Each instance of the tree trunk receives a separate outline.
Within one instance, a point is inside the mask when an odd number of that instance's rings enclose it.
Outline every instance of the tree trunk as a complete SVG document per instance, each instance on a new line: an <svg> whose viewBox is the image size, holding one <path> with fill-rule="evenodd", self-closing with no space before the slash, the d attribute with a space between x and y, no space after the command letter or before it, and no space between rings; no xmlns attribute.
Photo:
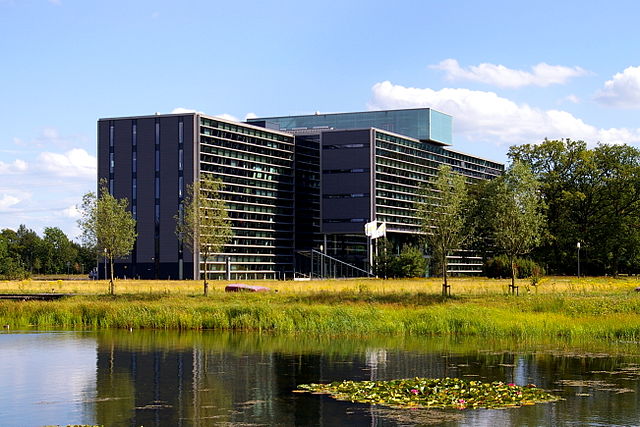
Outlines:
<svg viewBox="0 0 640 427"><path fill-rule="evenodd" d="M443 282L443 296L446 296L450 294L449 289L447 273L447 263L446 254L447 253L443 254L441 262L442 266Z"/></svg>
<svg viewBox="0 0 640 427"><path fill-rule="evenodd" d="M515 282L516 276L516 269L515 260L511 257L509 257L511 266L511 280L510 293L511 293L515 294L516 288Z"/></svg>
<svg viewBox="0 0 640 427"><path fill-rule="evenodd" d="M204 295L205 297L208 296L208 289L209 287L207 279L208 273L207 263L208 257L205 257L204 260Z"/></svg>
<svg viewBox="0 0 640 427"><path fill-rule="evenodd" d="M110 270L110 288L109 286L110 291L110 295L114 295L115 293L114 280L114 268L113 257L109 256Z"/></svg>

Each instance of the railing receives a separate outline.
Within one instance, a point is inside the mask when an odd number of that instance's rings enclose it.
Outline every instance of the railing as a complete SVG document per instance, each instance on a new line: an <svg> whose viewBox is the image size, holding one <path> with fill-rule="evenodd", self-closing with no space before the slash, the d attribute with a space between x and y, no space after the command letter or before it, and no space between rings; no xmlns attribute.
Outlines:
<svg viewBox="0 0 640 427"><path fill-rule="evenodd" d="M312 249L308 251L298 251L297 253L307 259L309 263L306 267L304 272L298 271L297 274L302 275L311 279L318 278L322 279L333 278L347 278L370 277L375 277L372 273L361 268L357 267L318 251Z"/></svg>

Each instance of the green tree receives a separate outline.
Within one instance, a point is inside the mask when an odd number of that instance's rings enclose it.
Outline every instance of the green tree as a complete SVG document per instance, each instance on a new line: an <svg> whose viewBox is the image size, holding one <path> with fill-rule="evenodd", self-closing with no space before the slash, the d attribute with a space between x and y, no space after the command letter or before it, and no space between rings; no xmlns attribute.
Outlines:
<svg viewBox="0 0 640 427"><path fill-rule="evenodd" d="M45 256L43 242L36 232L21 224L15 234L16 238L14 249L15 253L17 253L17 260L22 267L31 273L35 270L38 274L42 266L42 261Z"/></svg>
<svg viewBox="0 0 640 427"><path fill-rule="evenodd" d="M466 213L470 201L466 186L466 181L464 177L453 172L449 165L441 165L436 179L431 185L423 186L421 190L422 201L417 206L422 229L429 248L441 269L443 281L443 296L449 293L448 276L448 257L455 250L460 249L473 233L467 220Z"/></svg>
<svg viewBox="0 0 640 427"><path fill-rule="evenodd" d="M203 173L199 181L187 187L187 195L181 209L176 217L176 234L183 243L199 257L198 266L202 261L204 272L204 295L208 296L208 262L215 254L219 253L228 242L232 235L231 224L228 218L226 203L221 199L219 194L222 184L220 180L214 179Z"/></svg>
<svg viewBox="0 0 640 427"><path fill-rule="evenodd" d="M46 254L45 261L45 268L48 273L63 273L69 271L69 267L75 263L78 253L72 243L61 229L56 227L45 227L43 241Z"/></svg>
<svg viewBox="0 0 640 427"><path fill-rule="evenodd" d="M541 184L541 191L548 207L548 238L539 252L540 257L555 273L576 273L576 242L582 242L581 260L584 267L593 274L609 273L616 275L621 268L631 270L637 267L640 255L640 150L626 145L601 145L589 150L584 142L567 140L555 141L545 140L542 144L511 147L509 154L511 158L529 164Z"/></svg>
<svg viewBox="0 0 640 427"><path fill-rule="evenodd" d="M72 242L72 244L77 253L77 256L74 265L76 265L76 273L85 273L91 270L97 264L96 255L96 251L94 247L89 247L83 244L80 244L76 242Z"/></svg>
<svg viewBox="0 0 640 427"><path fill-rule="evenodd" d="M539 192L540 185L527 165L520 162L514 162L505 174L495 179L488 184L491 196L488 202L489 217L495 245L500 250L508 257L511 268L511 281L510 290L515 293L516 265L516 256L527 254L540 243L545 224L544 205Z"/></svg>
<svg viewBox="0 0 640 427"><path fill-rule="evenodd" d="M105 253L110 265L110 282L109 291L112 296L115 292L114 283L114 260L129 255L132 250L137 235L135 231L135 222L128 208L128 199L116 199L109 193L106 183L103 179L100 184L100 196L96 198L95 193L88 193L84 195L81 207L82 217L78 222L82 232L82 238L86 245L95 248L98 254Z"/></svg>

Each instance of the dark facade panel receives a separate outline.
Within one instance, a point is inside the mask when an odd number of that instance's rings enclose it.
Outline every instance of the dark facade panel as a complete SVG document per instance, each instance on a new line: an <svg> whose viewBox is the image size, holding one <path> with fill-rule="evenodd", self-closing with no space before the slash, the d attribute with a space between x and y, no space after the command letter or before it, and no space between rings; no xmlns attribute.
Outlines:
<svg viewBox="0 0 640 427"><path fill-rule="evenodd" d="M100 120L98 123L98 135L97 158L98 162L97 166L98 172L98 179L103 178L108 179L109 173L109 132L110 120ZM100 183L95 187L97 188Z"/></svg>
<svg viewBox="0 0 640 427"><path fill-rule="evenodd" d="M137 154L138 158L137 177L137 202L138 220L137 259L139 263L152 263L155 255L154 229L155 181L154 183L155 170L155 118L137 119Z"/></svg>
<svg viewBox="0 0 640 427"><path fill-rule="evenodd" d="M113 195L118 199L127 198L130 210L131 208L131 180L132 174L131 170L132 148L132 131L131 120L119 120L114 122L114 175L118 177L114 182L114 188Z"/></svg>
<svg viewBox="0 0 640 427"><path fill-rule="evenodd" d="M175 217L178 213L179 190L178 186L179 176L178 170L179 158L178 154L179 136L179 118L171 116L160 119L160 171L162 171L160 175L160 254L160 263L178 263L178 241L175 234L176 224ZM172 276L177 278L177 269Z"/></svg>

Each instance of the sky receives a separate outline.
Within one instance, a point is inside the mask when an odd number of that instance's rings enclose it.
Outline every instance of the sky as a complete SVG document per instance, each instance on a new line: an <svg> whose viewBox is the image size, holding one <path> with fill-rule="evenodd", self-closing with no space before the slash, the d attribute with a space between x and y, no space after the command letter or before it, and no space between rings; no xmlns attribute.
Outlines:
<svg viewBox="0 0 640 427"><path fill-rule="evenodd" d="M561 138L585 140L589 145L626 143L640 148L640 33L637 29L640 1L556 1L394 0L257 1L73 0L0 0L0 228L16 229L21 223L41 234L45 227L59 227L70 237L78 236L78 210L83 194L96 189L96 125L99 118L166 113L193 110L239 120L249 117L423 107L430 107L453 116L453 149L505 163L509 146Z"/></svg>

